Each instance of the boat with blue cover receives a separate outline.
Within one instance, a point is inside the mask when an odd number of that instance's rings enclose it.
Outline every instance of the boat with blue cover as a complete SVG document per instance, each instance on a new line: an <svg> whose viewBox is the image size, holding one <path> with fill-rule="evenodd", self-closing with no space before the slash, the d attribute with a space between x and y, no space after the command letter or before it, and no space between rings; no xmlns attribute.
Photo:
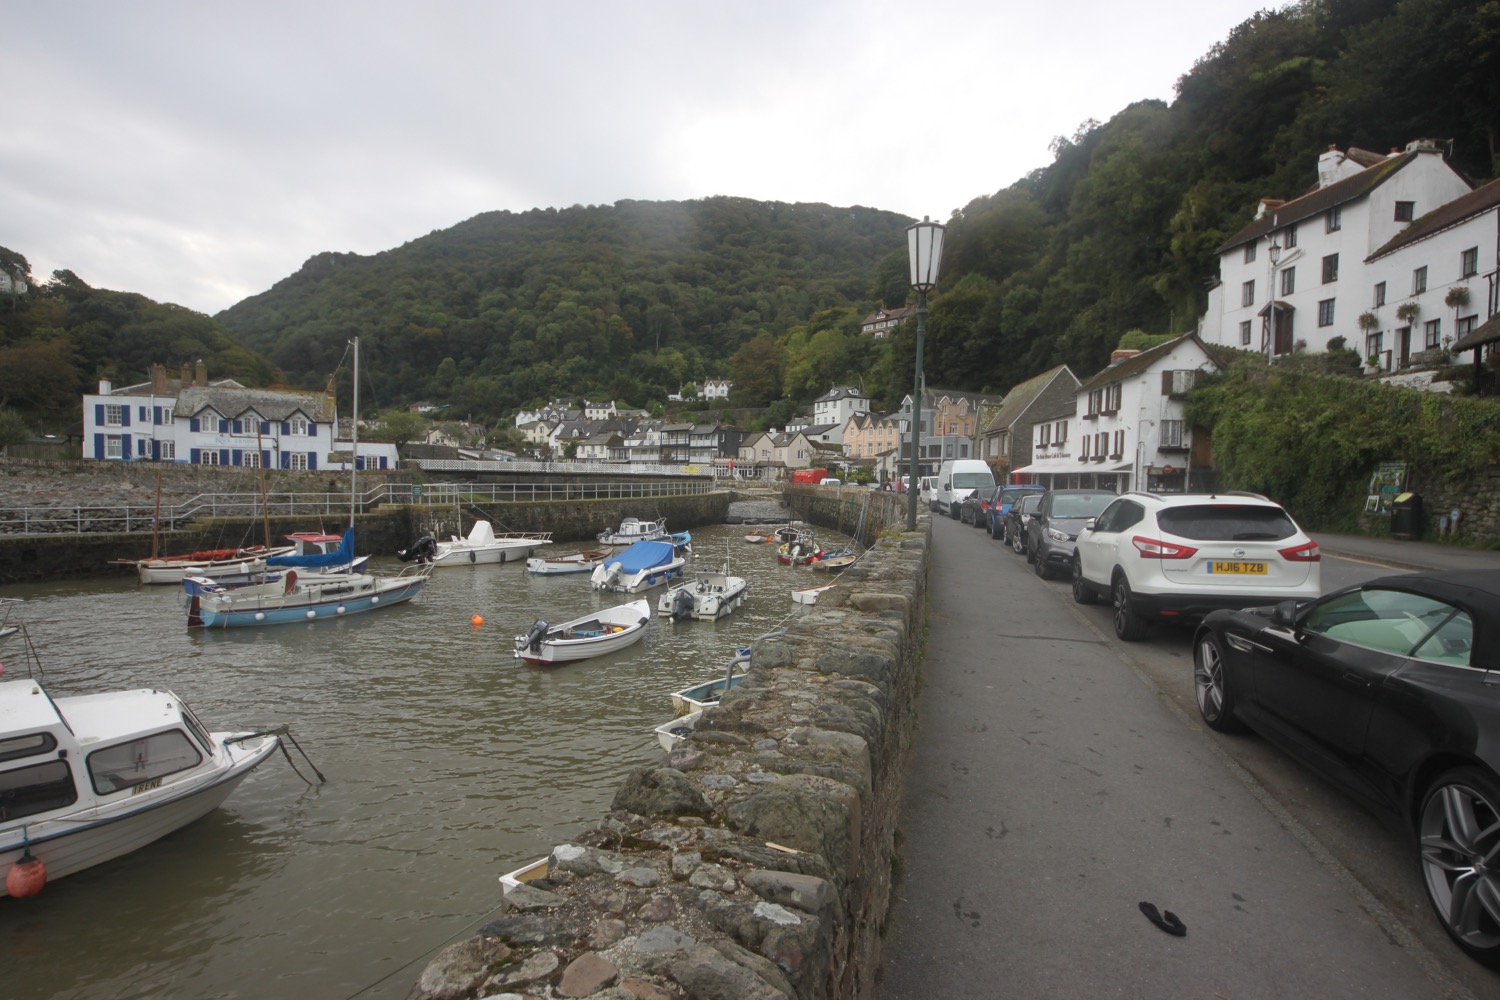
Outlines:
<svg viewBox="0 0 1500 1000"><path fill-rule="evenodd" d="M662 585L682 576L686 559L677 552L672 540L662 540L637 542L595 568L591 577L592 589L636 593Z"/></svg>

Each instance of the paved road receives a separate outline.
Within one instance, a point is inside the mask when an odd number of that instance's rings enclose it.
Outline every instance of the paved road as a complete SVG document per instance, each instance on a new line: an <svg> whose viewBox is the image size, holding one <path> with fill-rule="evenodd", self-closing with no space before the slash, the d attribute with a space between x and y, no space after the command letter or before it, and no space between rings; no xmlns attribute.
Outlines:
<svg viewBox="0 0 1500 1000"><path fill-rule="evenodd" d="M879 1000L1019 997L1264 998L1283 997L1475 997L1390 914L1220 751L1193 721L1138 672L1129 656L1081 610L971 527L935 517L929 627L915 744L901 826L904 870L893 909ZM1330 553L1403 565L1498 564L1495 554L1328 535L1318 537ZM1188 935L1172 937L1150 923L1137 906L1144 901L1178 914Z"/></svg>

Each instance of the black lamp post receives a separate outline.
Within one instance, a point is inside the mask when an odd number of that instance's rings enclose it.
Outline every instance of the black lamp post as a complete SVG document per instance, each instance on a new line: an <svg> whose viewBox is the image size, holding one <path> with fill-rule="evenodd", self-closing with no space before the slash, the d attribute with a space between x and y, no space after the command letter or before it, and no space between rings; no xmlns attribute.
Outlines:
<svg viewBox="0 0 1500 1000"><path fill-rule="evenodd" d="M1278 293L1277 284L1278 266L1282 248L1274 239L1267 250L1271 266L1269 310L1268 363L1274 361L1276 350L1275 342L1277 331L1276 323L1277 317L1276 297Z"/></svg>
<svg viewBox="0 0 1500 1000"><path fill-rule="evenodd" d="M915 531L917 522L919 470L920 422L922 399L924 338L927 313L926 295L936 286L941 260L945 227L924 217L923 221L907 228L911 286L918 292L916 312L916 338L913 401L910 429L910 440L907 531Z"/></svg>

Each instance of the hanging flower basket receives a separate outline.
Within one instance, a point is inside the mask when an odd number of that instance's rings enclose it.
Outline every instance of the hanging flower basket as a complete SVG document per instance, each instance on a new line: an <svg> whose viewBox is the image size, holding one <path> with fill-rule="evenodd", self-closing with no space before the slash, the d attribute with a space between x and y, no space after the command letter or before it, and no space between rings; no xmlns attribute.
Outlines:
<svg viewBox="0 0 1500 1000"><path fill-rule="evenodd" d="M1466 286L1455 286L1448 289L1444 301L1448 307L1456 309L1468 306L1470 299L1470 292Z"/></svg>
<svg viewBox="0 0 1500 1000"><path fill-rule="evenodd" d="M1375 329L1379 323L1379 319L1373 311L1366 311L1358 316L1358 324L1361 330L1368 331Z"/></svg>
<svg viewBox="0 0 1500 1000"><path fill-rule="evenodd" d="M1418 304L1414 302L1401 303L1396 310L1397 318L1408 324L1412 323L1420 312L1420 308Z"/></svg>

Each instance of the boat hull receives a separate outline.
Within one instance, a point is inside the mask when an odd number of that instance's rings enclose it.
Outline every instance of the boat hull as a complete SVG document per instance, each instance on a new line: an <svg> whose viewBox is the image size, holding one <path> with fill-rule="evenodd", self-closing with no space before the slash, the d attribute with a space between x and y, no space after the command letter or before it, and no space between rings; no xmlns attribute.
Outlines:
<svg viewBox="0 0 1500 1000"><path fill-rule="evenodd" d="M526 571L541 575L553 575L590 573L607 558L607 552L579 553L573 556L543 557L528 558L526 562Z"/></svg>
<svg viewBox="0 0 1500 1000"><path fill-rule="evenodd" d="M517 540L503 540L484 546L467 546L461 543L437 543L437 553L432 560L433 565L440 568L467 567L477 565L490 565L527 560L541 546L551 544L550 540L537 539Z"/></svg>
<svg viewBox="0 0 1500 1000"><path fill-rule="evenodd" d="M748 592L748 584L744 578L711 574L671 588L658 601L658 614L676 620L687 618L698 620L715 620L728 615L740 606Z"/></svg>
<svg viewBox="0 0 1500 1000"><path fill-rule="evenodd" d="M219 594L207 594L192 598L188 622L207 628L255 627L337 618L407 602L417 596L429 578L423 573L389 579L366 578L374 582L367 585L364 579L352 577L346 582L298 584L292 593L274 594L274 586L244 588Z"/></svg>
<svg viewBox="0 0 1500 1000"><path fill-rule="evenodd" d="M32 855L44 863L48 882L133 852L197 820L221 805L246 777L280 745L277 737L267 734L256 743L232 751L224 767L205 776L163 787L110 804L92 805L76 814L26 824L25 837ZM20 820L0 831L0 870L8 871L11 864L21 858L24 850ZM1 883L0 895L7 895Z"/></svg>
<svg viewBox="0 0 1500 1000"><path fill-rule="evenodd" d="M642 639L650 616L649 602L639 600L546 629L546 635L534 642L527 642L529 636L516 636L514 656L525 662L537 664L558 664L591 658L623 649Z"/></svg>
<svg viewBox="0 0 1500 1000"><path fill-rule="evenodd" d="M290 547L260 552L256 555L221 560L203 561L142 560L137 563L139 583L152 585L179 584L188 576L216 578L222 576L260 572L265 570L267 557L291 552Z"/></svg>

